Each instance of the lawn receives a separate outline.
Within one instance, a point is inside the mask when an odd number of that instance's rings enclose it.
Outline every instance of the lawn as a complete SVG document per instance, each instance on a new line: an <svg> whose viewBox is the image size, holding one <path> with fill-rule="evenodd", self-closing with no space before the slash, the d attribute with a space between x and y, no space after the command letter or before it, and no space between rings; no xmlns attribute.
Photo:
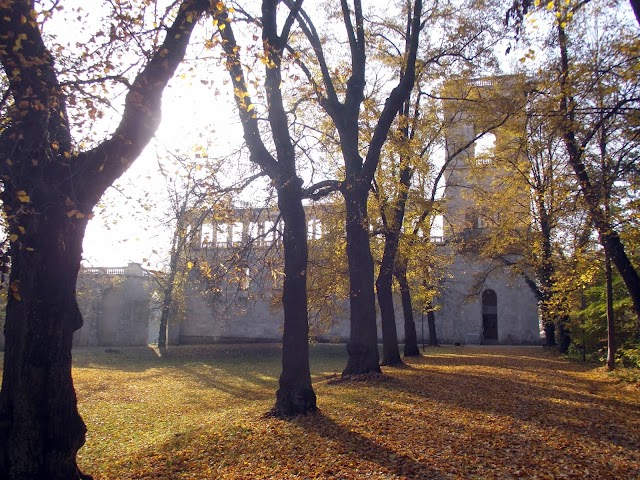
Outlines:
<svg viewBox="0 0 640 480"><path fill-rule="evenodd" d="M640 479L640 384L623 382L598 367L572 362L536 347L448 347L429 349L423 357L408 360L403 368L384 368L384 376L342 381L338 374L346 362L344 345L317 345L312 348L313 379L320 413L286 421L262 416L273 404L279 370L279 346L253 345L184 346L173 349L170 358L158 358L151 348L119 349L112 353L95 349L74 351L74 375L81 413L88 427L87 442L79 453L80 468L100 479L320 478L325 479L513 478Z"/></svg>

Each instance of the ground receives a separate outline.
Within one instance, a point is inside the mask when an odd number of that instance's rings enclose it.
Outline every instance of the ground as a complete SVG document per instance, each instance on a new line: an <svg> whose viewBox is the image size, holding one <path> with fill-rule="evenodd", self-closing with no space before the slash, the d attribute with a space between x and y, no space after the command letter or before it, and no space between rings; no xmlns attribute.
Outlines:
<svg viewBox="0 0 640 480"><path fill-rule="evenodd" d="M74 352L74 375L80 410L88 426L87 443L79 453L79 466L97 479L189 479L317 478L328 479L528 478L625 479L640 478L640 383L622 381L597 366L573 362L537 347L449 347L428 349L421 358L408 359L405 368L384 368L384 375L344 381L338 375L347 360L344 345L317 345L312 348L313 377L320 413L286 421L262 416L273 405L279 369L279 345L222 345L173 348L170 358L158 358L151 348L78 350Z"/></svg>

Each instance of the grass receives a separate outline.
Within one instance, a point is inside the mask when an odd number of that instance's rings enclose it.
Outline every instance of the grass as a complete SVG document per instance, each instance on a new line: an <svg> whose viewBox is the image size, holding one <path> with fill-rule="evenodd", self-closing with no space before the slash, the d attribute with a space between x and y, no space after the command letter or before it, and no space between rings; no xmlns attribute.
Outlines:
<svg viewBox="0 0 640 480"><path fill-rule="evenodd" d="M640 478L640 385L625 382L597 367L575 363L534 347L451 347L432 349L400 368L385 368L383 377L343 381L338 376L346 361L344 345L317 345L312 348L313 379L320 413L285 421L262 416L273 404L280 369L278 345L256 345L183 346L172 350L170 358L158 358L151 348L118 349L117 354L94 349L74 351L74 376L81 413L88 427L87 442L78 455L80 467L98 479L183 479L320 478L325 479L528 478L625 479Z"/></svg>

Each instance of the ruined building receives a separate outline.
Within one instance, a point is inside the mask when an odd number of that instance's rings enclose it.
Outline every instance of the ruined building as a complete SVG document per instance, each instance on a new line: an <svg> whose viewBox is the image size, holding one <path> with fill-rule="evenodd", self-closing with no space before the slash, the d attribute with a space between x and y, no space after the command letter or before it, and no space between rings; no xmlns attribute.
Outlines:
<svg viewBox="0 0 640 480"><path fill-rule="evenodd" d="M442 201L444 229L434 240L439 255L449 260L434 299L436 330L440 343L471 343L532 344L541 342L536 299L521 277L513 273L506 264L479 257L475 245L491 227L491 215L527 215L528 203L526 185L512 198L506 198L502 212L485 212L472 192L494 190L503 171L492 160L491 149L507 150L519 117L503 117L513 105L509 101L514 79L505 78L465 82L450 82L445 89L445 97L470 100L444 100L443 114L448 123L446 131L446 168ZM282 282L282 260L277 210L248 208L236 208L231 218L213 219L202 225L192 248L193 267L189 271L184 293L185 305L179 321L170 321L169 343L191 343L281 340L283 316L280 301ZM158 299L153 294L153 278L137 264L120 269L83 269L78 283L79 301L85 320L83 328L73 337L75 346L114 345L142 345L157 340ZM343 341L349 336L349 317L347 291L338 288L347 281L345 275L332 271L315 278L337 288L320 296L320 303L310 306L312 336L320 340ZM331 214L332 221L343 218L339 201L333 204L308 206L307 214L311 269L321 270L323 259L316 257L321 240L330 245L329 235L336 234L336 243L341 239L340 222L332 229L326 215ZM427 335L426 316L416 301L414 314L419 342ZM481 151L476 136L489 129L495 144ZM403 333L400 297L396 301L397 331L401 342ZM477 99L486 100L484 110L469 106L483 104Z"/></svg>

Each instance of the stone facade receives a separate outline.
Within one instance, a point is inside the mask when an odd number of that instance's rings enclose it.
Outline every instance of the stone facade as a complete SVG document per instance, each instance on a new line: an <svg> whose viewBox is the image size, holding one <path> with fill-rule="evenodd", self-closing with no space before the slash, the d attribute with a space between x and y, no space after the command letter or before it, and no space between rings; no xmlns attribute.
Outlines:
<svg viewBox="0 0 640 480"><path fill-rule="evenodd" d="M534 295L521 276L514 275L505 262L480 259L468 245L486 233L491 223L469 193L479 187L486 190L495 188L501 175L507 174L491 161L491 150L481 155L474 140L480 133L495 125L501 126L491 130L495 148L507 150L520 121L517 115L500 124L511 105L503 100L519 90L512 88L518 77L502 77L468 82L450 82L446 88L457 91L444 95L453 98L466 97L492 99L491 108L477 115L472 115L465 107L465 101L444 101L444 116L449 120L446 142L447 156L452 158L445 171L444 210L444 242L439 246L451 260L442 288L442 294L434 301L441 309L435 313L439 340L448 343L477 343L540 344L540 329L537 303ZM518 198L509 198L503 202L508 208L499 215L519 215L523 218L530 217L527 185L523 182L522 188L516 189Z"/></svg>
<svg viewBox="0 0 640 480"><path fill-rule="evenodd" d="M540 344L540 330L536 300L522 278L512 274L506 266L479 259L473 252L459 248L459 240L480 235L486 227L476 206L465 193L479 179L473 173L479 162L473 139L492 119L474 120L458 102L445 103L444 114L450 120L446 142L447 155L451 156L462 146L468 145L446 168L444 197L445 225L442 237L434 238L439 254L450 259L438 297L433 300L438 338L441 343L477 343ZM190 270L186 288L186 311L182 322L169 321L169 343L191 343L257 341L281 341L283 316L280 303L281 289L282 254L277 223L277 212L266 209L243 208L234 210L234 217L226 220L214 219L204 225L192 249L196 252L196 267ZM123 268L82 269L78 282L78 301L84 317L84 326L74 336L74 346L143 345L157 340L159 309L153 293L153 279L136 263ZM349 336L348 300L338 297L330 325L320 325L311 319L311 332L315 339L328 341L346 341ZM473 83L451 83L448 88L463 88L481 95L506 95L512 78L498 81L486 80ZM307 208L309 241L314 242L325 235L321 209L338 207L317 206ZM414 313L419 343L424 343L428 334L426 315L418 311ZM403 320L400 299L395 298L398 339L403 342ZM501 129L494 131L497 143L502 142ZM487 188L492 180L490 175L482 180ZM493 168L490 161L485 160L487 170Z"/></svg>
<svg viewBox="0 0 640 480"><path fill-rule="evenodd" d="M74 334L73 345L77 347L98 346L129 346L146 345L157 338L157 317L158 309L154 307L153 294L153 279L139 264L131 263L127 266L119 268L84 268L80 270L77 287L78 295L78 303L82 313L84 322L83 327Z"/></svg>

